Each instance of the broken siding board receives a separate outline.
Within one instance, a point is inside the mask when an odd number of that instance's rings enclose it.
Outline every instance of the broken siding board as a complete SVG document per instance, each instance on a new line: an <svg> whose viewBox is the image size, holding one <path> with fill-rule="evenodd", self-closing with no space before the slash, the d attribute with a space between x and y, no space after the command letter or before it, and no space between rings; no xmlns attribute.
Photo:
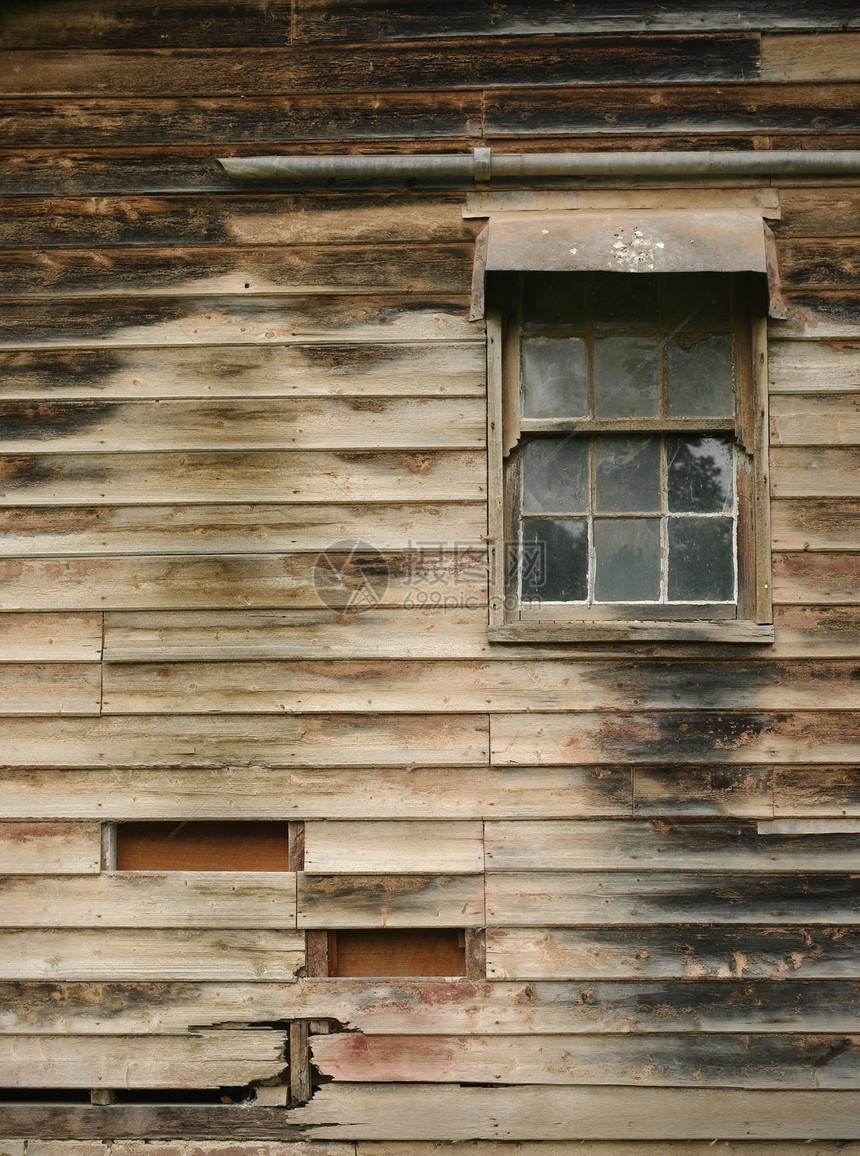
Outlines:
<svg viewBox="0 0 860 1156"><path fill-rule="evenodd" d="M0 353L0 395L5 399L85 399L132 400L195 397L308 397L485 396L485 352L477 342L455 342L336 345L238 345L143 347L58 350L5 350Z"/></svg>
<svg viewBox="0 0 860 1156"><path fill-rule="evenodd" d="M483 872L483 824L474 821L446 822L382 821L364 822L309 822L305 824L305 854L304 869L307 874L358 874L420 872L443 874Z"/></svg>
<svg viewBox="0 0 860 1156"><path fill-rule="evenodd" d="M5 980L112 981L148 981L152 982L213 980L220 982L293 981L305 962L305 934L283 930L190 929L106 929L100 926L89 928L0 931L0 977Z"/></svg>
<svg viewBox="0 0 860 1156"><path fill-rule="evenodd" d="M791 875L708 874L702 875L680 872L615 872L535 873L493 873L486 876L487 921L494 926L553 926L571 924L626 925L704 922L719 924L778 924L795 923L851 925L860 918L860 896L856 875L796 872Z"/></svg>
<svg viewBox="0 0 860 1156"><path fill-rule="evenodd" d="M774 596L777 601L785 603L817 603L854 604L860 602L860 554L795 552L775 555L773 561L773 576Z"/></svg>
<svg viewBox="0 0 860 1156"><path fill-rule="evenodd" d="M102 609L122 610L260 607L319 607L325 600L344 611L377 599L383 605L432 604L434 594L441 598L440 591L482 607L486 602L485 562L482 556L434 553L369 557L368 577L354 567L342 580L335 575L329 587L323 587L315 557L307 554L263 555L174 555L147 557L30 559L0 561L0 610Z"/></svg>
<svg viewBox="0 0 860 1156"><path fill-rule="evenodd" d="M219 502L285 502L308 503L458 501L479 501L486 492L486 456L481 452L459 451L407 453L270 451L237 453L137 454L60 455L56 454L6 455L0 477L0 498L4 505L73 505Z"/></svg>
<svg viewBox="0 0 860 1156"><path fill-rule="evenodd" d="M860 818L860 774L856 768L819 766L813 767L783 766L774 769L774 816L779 817L825 817Z"/></svg>
<svg viewBox="0 0 860 1156"><path fill-rule="evenodd" d="M0 555L22 557L82 554L187 554L194 547L207 553L320 552L342 540L371 542L377 550L402 552L435 546L437 553L443 541L464 548L469 542L481 549L486 532L486 508L480 503L299 505L218 503L209 505L50 507L13 507L0 510Z"/></svg>
<svg viewBox="0 0 860 1156"><path fill-rule="evenodd" d="M770 819L773 814L773 771L771 767L740 766L730 767L716 765L701 767L633 767L633 811L637 815L671 818L685 817L694 818L718 817L746 819Z"/></svg>
<svg viewBox="0 0 860 1156"><path fill-rule="evenodd" d="M186 819L191 812L197 819L237 819L376 820L380 815L407 820L467 820L488 816L514 818L558 818L571 816L619 817L631 814L631 774L624 766L489 769L481 766L463 766L452 761L450 766L431 768L416 765L320 769L312 765L303 770L214 766L206 770L161 769L145 764L138 770L36 769L26 762L20 770L7 767L0 779L0 815L7 818ZM767 801L756 805L747 788L740 813L770 818L773 811L768 778ZM436 758L444 757L445 730L440 730ZM710 807L718 806L709 793Z"/></svg>
<svg viewBox="0 0 860 1156"><path fill-rule="evenodd" d="M296 912L296 877L294 873L254 872L118 872L92 876L7 876L0 891L0 926L9 927L194 928L295 928Z"/></svg>
<svg viewBox="0 0 860 1156"><path fill-rule="evenodd" d="M860 935L854 928L694 927L638 927L634 936L625 927L578 930L563 928L507 928L487 930L487 976L494 980L642 980L665 979L691 981L720 980L767 981L855 979ZM760 1015L761 1003L739 999L737 1017L747 1016L747 1026ZM680 1010L685 989L678 989L672 1006ZM800 989L801 1005L813 988ZM701 1019L686 1025L701 1030ZM667 1017L668 1025L674 1025L676 1011ZM734 1007L734 998L727 993L726 1000ZM728 1019L721 1021L723 1030L728 1030ZM718 989L713 990L713 1000L718 1001ZM828 987L820 988L825 999ZM648 997L642 997L643 1012ZM659 1000L653 1005L656 1016Z"/></svg>
<svg viewBox="0 0 860 1156"><path fill-rule="evenodd" d="M780 82L813 81L860 81L860 38L857 33L842 32L832 33L765 35L761 40L761 75L763 81Z"/></svg>
<svg viewBox="0 0 860 1156"><path fill-rule="evenodd" d="M90 148L109 145L185 144L215 142L369 141L457 138L467 142L481 134L482 108L480 91L463 89L449 92L410 92L337 95L251 96L238 101L229 97L165 99L130 96L125 99L60 98L16 99L6 123L9 146L62 146Z"/></svg>
<svg viewBox="0 0 860 1156"><path fill-rule="evenodd" d="M650 870L775 872L850 871L860 864L860 836L848 828L821 835L771 835L754 822L678 822L656 819L648 821L622 821L486 822L485 843L488 871Z"/></svg>
<svg viewBox="0 0 860 1156"><path fill-rule="evenodd" d="M329 399L318 399L252 401L248 400L132 402L8 402L0 405L0 450L9 453L96 453L177 451L317 449L322 450L449 449L481 449L485 443L485 408L481 399Z"/></svg>
<svg viewBox="0 0 860 1156"><path fill-rule="evenodd" d="M860 440L860 395L847 393L825 396L774 396L769 403L771 444L785 446L838 445L856 445Z"/></svg>
<svg viewBox="0 0 860 1156"><path fill-rule="evenodd" d="M103 711L110 713L280 712L287 701L295 711L405 711L419 704L424 711L581 711L619 709L634 701L641 709L811 709L818 707L845 709L860 707L860 688L853 684L854 661L683 663L680 659L665 663L500 661L280 662L143 664L109 664L104 667ZM447 586L478 600L475 586L459 585L454 577ZM415 600L422 600L423 582L416 578Z"/></svg>
<svg viewBox="0 0 860 1156"><path fill-rule="evenodd" d="M255 720L251 734L245 715L228 716L104 718L94 720L11 718L4 724L6 744L2 762L8 767L163 767L236 768L230 772L238 785L243 777L242 768L261 766L353 767L454 766L484 766L488 761L488 728L486 715L404 715L381 719L374 715L281 717Z"/></svg>
<svg viewBox="0 0 860 1156"><path fill-rule="evenodd" d="M860 347L857 343L773 340L768 343L768 365L769 391L771 396L787 394L791 395L808 393L813 389L818 393L829 391L840 393L860 388ZM817 207L822 225L828 218L830 206L822 204ZM839 190L828 190L829 201L838 200ZM856 229L860 232L860 203L855 208L857 219Z"/></svg>
<svg viewBox="0 0 860 1156"><path fill-rule="evenodd" d="M101 842L101 827L95 823L0 823L0 871L12 874L33 874L38 875L58 873L76 874L85 873L98 873L100 866Z"/></svg>
<svg viewBox="0 0 860 1156"><path fill-rule="evenodd" d="M777 551L832 550L857 550L857 526L860 522L860 502L848 500L816 499L774 501L771 505L772 548Z"/></svg>
<svg viewBox="0 0 860 1156"><path fill-rule="evenodd" d="M11 663L1 662L0 667L0 716L20 714L77 715L99 715L101 696L101 669L98 663Z"/></svg>
<svg viewBox="0 0 860 1156"><path fill-rule="evenodd" d="M70 1088L198 1088L240 1084L277 1076L287 1064L284 1055L285 1033L274 1031L207 1031L185 1037L167 1036L133 1037L3 1036L0 1040L0 1079L6 1087L25 1088L65 1087Z"/></svg>
<svg viewBox="0 0 860 1156"><path fill-rule="evenodd" d="M499 715L492 716L492 762L498 765L552 765L623 761L630 763L761 764L798 760L813 751L820 762L855 763L860 757L855 718L849 712L694 712L681 710L670 713L606 713L592 716L574 712L558 715L543 713Z"/></svg>
<svg viewBox="0 0 860 1156"><path fill-rule="evenodd" d="M45 613L0 614L0 652L4 663L59 662L79 663L100 661L102 653L103 616L99 613Z"/></svg>
<svg viewBox="0 0 860 1156"><path fill-rule="evenodd" d="M556 1036L415 1036L371 1037L339 1033L310 1037L313 1063L323 1075L345 1082L423 1082L473 1084L616 1085L679 1087L795 1088L857 1089L860 1085L860 1036L822 1036L712 1035L634 1036L630 1035Z"/></svg>
<svg viewBox="0 0 860 1156"><path fill-rule="evenodd" d="M343 875L329 876L298 873L298 927L304 928L435 927L479 927L484 925L484 889L482 876L466 875Z"/></svg>

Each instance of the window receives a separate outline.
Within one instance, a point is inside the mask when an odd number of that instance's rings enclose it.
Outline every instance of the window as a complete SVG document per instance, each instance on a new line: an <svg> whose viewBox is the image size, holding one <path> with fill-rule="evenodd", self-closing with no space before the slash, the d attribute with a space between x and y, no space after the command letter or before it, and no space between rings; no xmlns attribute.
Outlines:
<svg viewBox="0 0 860 1156"><path fill-rule="evenodd" d="M770 638L763 385L763 289L748 273L698 272L533 271L497 273L487 284L487 314L490 342L491 540L493 544L490 636L509 641L619 638L766 641Z"/></svg>

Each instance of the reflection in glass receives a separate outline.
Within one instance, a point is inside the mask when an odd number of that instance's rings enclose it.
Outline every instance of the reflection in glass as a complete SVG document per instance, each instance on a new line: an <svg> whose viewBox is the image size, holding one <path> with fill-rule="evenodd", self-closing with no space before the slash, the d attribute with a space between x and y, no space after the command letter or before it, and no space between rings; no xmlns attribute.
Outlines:
<svg viewBox="0 0 860 1156"><path fill-rule="evenodd" d="M659 385L660 369L659 344L655 338L611 337L596 340L594 344L594 382L595 414L597 418L656 416L659 411Z"/></svg>
<svg viewBox="0 0 860 1156"><path fill-rule="evenodd" d="M524 340L522 346L523 416L527 418L560 418L586 416L588 403L586 342L581 338L532 337Z"/></svg>
<svg viewBox="0 0 860 1156"><path fill-rule="evenodd" d="M642 437L602 436L595 439L596 509L603 512L658 512L660 508L660 437Z"/></svg>
<svg viewBox="0 0 860 1156"><path fill-rule="evenodd" d="M733 499L733 449L728 439L719 437L671 437L667 438L668 507L671 512L725 512L731 510Z"/></svg>
<svg viewBox="0 0 860 1156"><path fill-rule="evenodd" d="M732 321L731 308L732 293L731 288L731 274L709 273L700 274L692 273L667 275L664 281L666 323L671 330L680 326L702 330L708 328L729 327Z"/></svg>
<svg viewBox="0 0 860 1156"><path fill-rule="evenodd" d="M520 560L522 575L522 602L547 601L585 601L588 588L588 533L586 519L535 519L525 518L523 522L522 542Z"/></svg>
<svg viewBox="0 0 860 1156"><path fill-rule="evenodd" d="M617 328L656 327L659 321L658 277L623 273L611 273L595 272L593 282L594 318L596 326Z"/></svg>
<svg viewBox="0 0 860 1156"><path fill-rule="evenodd" d="M568 272L546 273L523 273L523 324L525 328L552 328L565 326L582 327L585 323L585 274Z"/></svg>
<svg viewBox="0 0 860 1156"><path fill-rule="evenodd" d="M670 601L731 601L734 597L734 555L732 537L732 520L727 518L690 518L669 518L668 528L669 544L668 594Z"/></svg>
<svg viewBox="0 0 860 1156"><path fill-rule="evenodd" d="M547 512L587 512L589 492L588 440L563 436L542 437L529 441L524 446L522 464L522 507L524 512L538 513Z"/></svg>
<svg viewBox="0 0 860 1156"><path fill-rule="evenodd" d="M659 519L595 519L594 526L596 561L595 586L595 599L602 602L621 601L628 602L657 601L660 591L660 538Z"/></svg>
<svg viewBox="0 0 860 1156"><path fill-rule="evenodd" d="M673 338L667 343L668 413L672 416L697 416L730 417L734 411L732 337L729 333L710 336L685 338L682 334Z"/></svg>

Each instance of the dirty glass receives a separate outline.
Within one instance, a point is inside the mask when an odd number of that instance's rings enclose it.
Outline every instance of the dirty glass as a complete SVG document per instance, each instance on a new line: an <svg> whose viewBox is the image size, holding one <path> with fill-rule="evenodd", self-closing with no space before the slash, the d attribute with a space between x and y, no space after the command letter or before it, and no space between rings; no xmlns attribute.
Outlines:
<svg viewBox="0 0 860 1156"><path fill-rule="evenodd" d="M660 508L660 437L625 436L595 437L595 475L596 491L595 509L603 512L658 512Z"/></svg>
<svg viewBox="0 0 860 1156"><path fill-rule="evenodd" d="M732 335L728 334L717 334L709 336L686 336L679 334L667 342L667 380L668 412L670 416L692 416L731 417L734 408Z"/></svg>
<svg viewBox="0 0 860 1156"><path fill-rule="evenodd" d="M533 329L567 326L584 327L586 317L585 300L585 274L561 273L524 273L523 278L523 327Z"/></svg>
<svg viewBox="0 0 860 1156"><path fill-rule="evenodd" d="M659 324L659 298L657 278L627 273L609 273L595 272L593 279L593 307L594 323L596 327L628 328L655 327Z"/></svg>
<svg viewBox="0 0 860 1156"><path fill-rule="evenodd" d="M588 596L588 532L586 519L543 518L539 519L525 518L523 524L520 565L522 572L522 601L584 601Z"/></svg>
<svg viewBox="0 0 860 1156"><path fill-rule="evenodd" d="M717 513L730 511L733 503L733 449L728 439L721 437L670 437L667 442L668 506L669 512Z"/></svg>
<svg viewBox="0 0 860 1156"><path fill-rule="evenodd" d="M604 602L616 601L633 602L658 600L660 593L660 524L658 519L596 519L594 525L596 563L595 582L595 599Z"/></svg>
<svg viewBox="0 0 860 1156"><path fill-rule="evenodd" d="M582 338L530 337L522 342L522 410L524 418L561 418L582 417L587 414L588 401L587 358L586 341Z"/></svg>
<svg viewBox="0 0 860 1156"><path fill-rule="evenodd" d="M559 512L572 513L587 512L589 496L589 459L588 440L563 436L532 439L524 445L522 464L522 509L529 513Z"/></svg>
<svg viewBox="0 0 860 1156"><path fill-rule="evenodd" d="M734 597L734 557L732 537L733 524L730 518L683 517L669 519L668 526L669 551L668 596L671 601L731 601Z"/></svg>
<svg viewBox="0 0 860 1156"><path fill-rule="evenodd" d="M660 380L659 342L654 338L638 337L608 337L594 340L594 383L595 417L600 418L657 416L659 412Z"/></svg>

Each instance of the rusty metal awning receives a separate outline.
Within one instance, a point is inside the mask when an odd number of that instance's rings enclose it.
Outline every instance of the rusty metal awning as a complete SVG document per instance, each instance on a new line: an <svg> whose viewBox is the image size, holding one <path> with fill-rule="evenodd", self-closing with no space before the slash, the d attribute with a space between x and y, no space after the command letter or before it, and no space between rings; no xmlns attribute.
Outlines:
<svg viewBox="0 0 860 1156"><path fill-rule="evenodd" d="M760 214L733 212L594 212L577 210L554 212L516 212L493 214L476 242L472 318L483 317L484 279L487 271L603 271L629 273L718 272L769 272L769 232ZM770 276L775 276L775 265L771 258Z"/></svg>

